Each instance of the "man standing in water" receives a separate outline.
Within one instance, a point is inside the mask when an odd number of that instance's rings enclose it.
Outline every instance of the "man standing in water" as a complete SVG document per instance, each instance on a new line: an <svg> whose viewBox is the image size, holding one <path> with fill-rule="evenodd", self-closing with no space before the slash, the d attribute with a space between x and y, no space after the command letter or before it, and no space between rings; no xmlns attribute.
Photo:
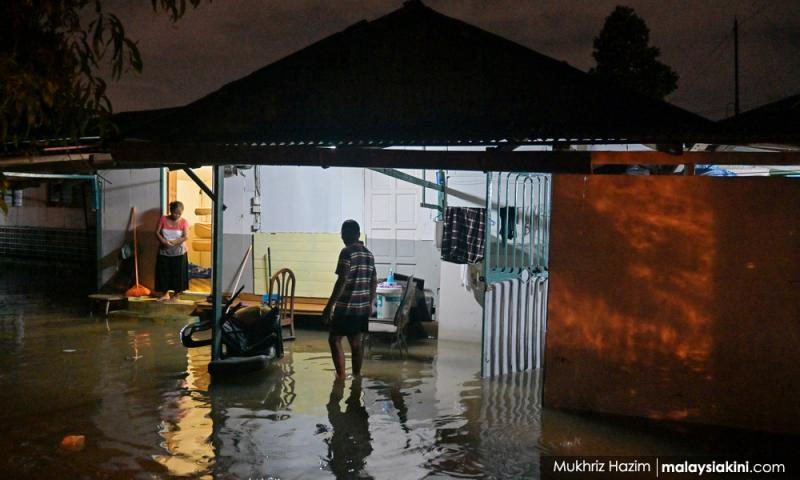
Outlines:
<svg viewBox="0 0 800 480"><path fill-rule="evenodd" d="M377 279L373 255L359 240L360 228L355 220L346 220L341 226L341 237L345 245L340 253L335 273L338 277L332 293L323 313L323 324L330 326L329 342L337 378L345 379L345 358L341 343L342 337L347 337L351 348L352 372L354 376L360 376L363 357L362 342L362 333L368 332L368 322L376 295Z"/></svg>

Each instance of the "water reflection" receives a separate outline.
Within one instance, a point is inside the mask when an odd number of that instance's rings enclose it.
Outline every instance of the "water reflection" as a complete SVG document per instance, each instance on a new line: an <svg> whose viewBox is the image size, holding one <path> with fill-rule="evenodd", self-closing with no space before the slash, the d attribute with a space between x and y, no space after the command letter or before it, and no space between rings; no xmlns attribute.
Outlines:
<svg viewBox="0 0 800 480"><path fill-rule="evenodd" d="M327 405L328 419L333 430L332 435L324 441L328 447L328 466L337 478L373 478L367 475L362 475L365 465L365 460L372 452L372 438L370 434L369 415L362 401L362 378L353 378L350 388L350 392L343 411L341 403L344 395L345 384L344 380L334 380L330 397Z"/></svg>
<svg viewBox="0 0 800 480"><path fill-rule="evenodd" d="M287 356L266 370L231 382L211 381L207 371L209 348L186 350L177 342L177 332L183 321L142 321L111 318L107 331L104 319L25 317L23 342L16 342L18 328L7 323L3 339L8 348L0 352L0 448L0 471L10 478L199 478L232 479L269 477L290 478L537 478L541 454L649 454L735 452L752 437L707 431L700 437L689 427L666 434L663 430L542 409L539 402L541 375L531 372L490 379L478 378L479 346L442 341L414 344L407 359L374 349L365 362L362 379L335 383L324 332L301 331L297 341L287 344ZM73 433L87 436L83 452L65 453L57 450L62 437ZM773 439L760 438L765 449L782 445Z"/></svg>
<svg viewBox="0 0 800 480"><path fill-rule="evenodd" d="M24 347L25 331L23 314L18 312L12 313L0 313L0 348L4 351L11 353L17 353Z"/></svg>
<svg viewBox="0 0 800 480"><path fill-rule="evenodd" d="M166 467L170 473L183 476L198 476L209 471L214 459L214 453L210 442L213 426L209 415L210 403L207 393L210 380L207 369L210 353L208 349L187 349L187 365L186 376L181 388L175 391L165 393L165 402L161 410L161 421L158 432L163 438L162 446L168 453L152 457L159 463Z"/></svg>
<svg viewBox="0 0 800 480"><path fill-rule="evenodd" d="M375 353L364 366L365 377L343 382L333 381L333 370L325 348L324 335L311 332L303 340L289 344L285 358L263 372L230 381L210 380L206 368L209 357L208 349L191 349L187 355L187 374L176 391L164 395L160 432L166 452L153 457L173 475L210 476L217 478L240 478L290 475L305 478L421 478L430 474L431 456L459 454L456 448L436 449L437 429L446 428L453 423L463 424L455 411L462 411L457 393L453 398L451 388L458 389L464 381L475 381L477 362L453 361L462 365L461 374L451 374L447 380L451 385L438 381L443 402L436 398L436 344L422 346L407 359ZM430 422L443 414L445 421Z"/></svg>

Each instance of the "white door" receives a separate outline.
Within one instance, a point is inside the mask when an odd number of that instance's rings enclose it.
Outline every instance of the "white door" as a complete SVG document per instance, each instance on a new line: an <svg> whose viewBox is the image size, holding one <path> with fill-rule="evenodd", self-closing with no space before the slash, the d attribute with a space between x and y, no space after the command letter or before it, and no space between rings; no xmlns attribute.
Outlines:
<svg viewBox="0 0 800 480"><path fill-rule="evenodd" d="M389 176L366 169L365 180L365 208L367 244L374 255L378 277L385 277L391 267L397 273L406 275L427 276L431 281L431 252L428 252L432 245L434 211L420 207L421 195L421 187ZM402 170L421 179L422 173L418 170ZM435 192L429 189L427 195L431 196L427 203L435 203ZM438 270L435 276L438 285Z"/></svg>

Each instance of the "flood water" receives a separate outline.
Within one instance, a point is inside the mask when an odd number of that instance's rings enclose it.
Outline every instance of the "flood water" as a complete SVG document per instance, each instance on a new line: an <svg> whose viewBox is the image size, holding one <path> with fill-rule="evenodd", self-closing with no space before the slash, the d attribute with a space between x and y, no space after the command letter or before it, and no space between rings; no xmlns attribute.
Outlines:
<svg viewBox="0 0 800 480"><path fill-rule="evenodd" d="M406 360L377 343L366 360L362 378L335 383L325 335L322 331L299 330L296 341L286 343L286 357L267 370L243 377L238 382L212 383L207 372L209 348L187 350L180 345L178 331L190 317L147 319L112 316L111 320L56 314L12 312L0 315L0 469L6 478L159 478L184 477L232 479L263 478L538 478L541 455L652 455L750 452L753 448L769 451L784 444L772 437L702 428L634 422L541 409L538 399L542 376L535 372L487 380L479 377L479 346L435 340L415 341ZM68 452L58 446L65 435L85 435L86 445L82 451Z"/></svg>

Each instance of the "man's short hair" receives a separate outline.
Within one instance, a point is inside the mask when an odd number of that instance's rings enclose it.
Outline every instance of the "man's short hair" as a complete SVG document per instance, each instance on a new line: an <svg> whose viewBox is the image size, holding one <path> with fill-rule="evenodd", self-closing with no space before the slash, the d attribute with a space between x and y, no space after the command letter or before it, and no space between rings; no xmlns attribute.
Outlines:
<svg viewBox="0 0 800 480"><path fill-rule="evenodd" d="M341 235L343 238L354 239L358 239L360 236L360 225L354 220L351 219L344 221L341 227Z"/></svg>

